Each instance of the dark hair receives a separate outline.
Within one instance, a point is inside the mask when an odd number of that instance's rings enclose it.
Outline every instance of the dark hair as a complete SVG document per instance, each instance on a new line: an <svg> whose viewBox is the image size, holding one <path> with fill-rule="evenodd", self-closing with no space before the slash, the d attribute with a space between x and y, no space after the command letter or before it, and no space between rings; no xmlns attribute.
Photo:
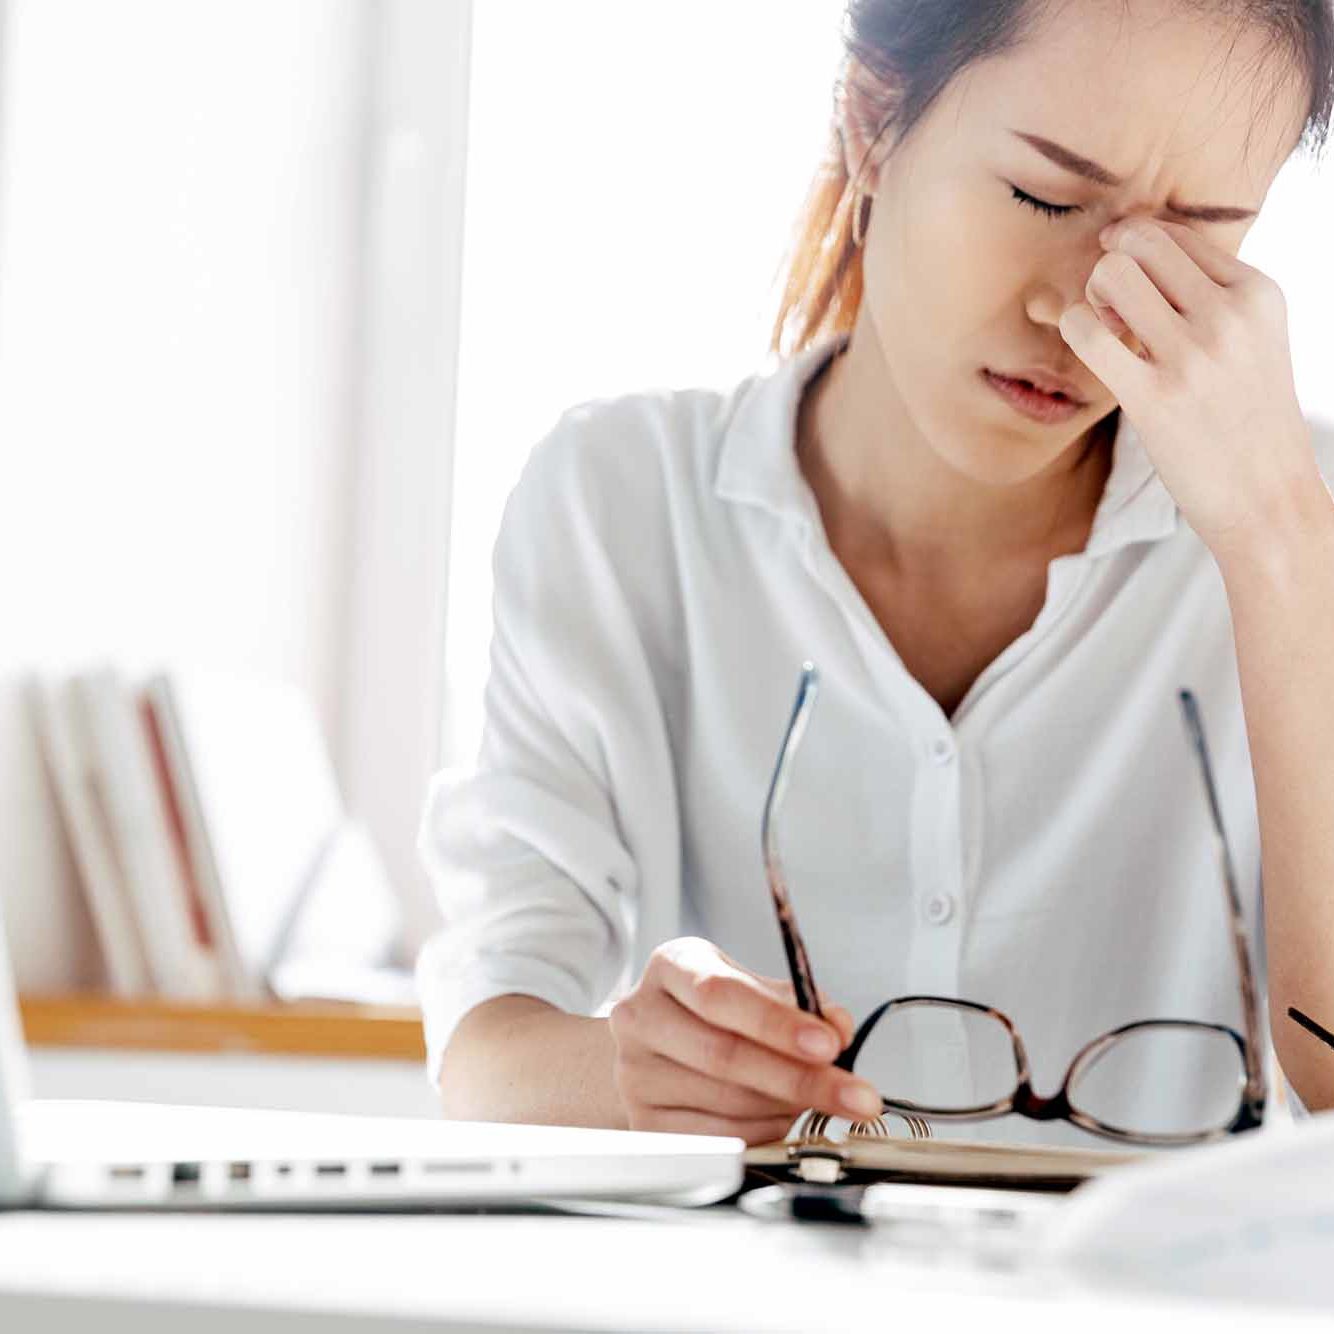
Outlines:
<svg viewBox="0 0 1334 1334"><path fill-rule="evenodd" d="M860 187L878 141L891 130L901 140L920 121L956 75L974 63L1022 45L1053 8L1053 0L848 0L843 18L844 58L834 88L834 107L828 144L794 228L793 243L785 258L778 312L772 329L770 351L784 357L801 351L823 334L852 330L862 295L861 249L854 244L852 207L866 204ZM1220 12L1268 30L1272 50L1288 56L1304 75L1311 90L1309 113L1299 140L1318 159L1328 137L1334 106L1334 11L1329 0L1179 0L1199 12ZM854 182L847 172L838 112L842 104L865 125L869 145Z"/></svg>

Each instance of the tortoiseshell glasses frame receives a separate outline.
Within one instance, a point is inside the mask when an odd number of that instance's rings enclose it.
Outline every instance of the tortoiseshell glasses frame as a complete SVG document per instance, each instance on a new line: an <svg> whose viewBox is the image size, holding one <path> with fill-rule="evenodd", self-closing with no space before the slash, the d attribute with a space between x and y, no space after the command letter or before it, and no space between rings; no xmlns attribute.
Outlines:
<svg viewBox="0 0 1334 1334"><path fill-rule="evenodd" d="M850 1072L874 1026L889 1013L918 1006L979 1013L1004 1026L1011 1041L1016 1072L1015 1086L1009 1095L983 1105L951 1109L882 1095L883 1110L905 1119L914 1138L930 1136L930 1121L979 1121L1014 1113L1038 1121L1066 1120L1088 1132L1118 1142L1162 1147L1195 1144L1260 1127L1268 1095L1262 1053L1260 1003L1254 981L1247 933L1197 702L1190 690L1177 692L1183 719L1197 759L1212 821L1214 849L1224 889L1241 997L1245 1036L1229 1026L1195 1020L1159 1019L1131 1022L1093 1039L1076 1054L1057 1093L1044 1097L1033 1090L1025 1046L1009 1017L991 1006L954 998L914 995L893 998L876 1007L860 1024L851 1042L833 1064ZM1113 1126L1070 1103L1071 1086L1115 1045L1130 1035L1167 1030L1225 1035L1238 1049L1240 1075L1235 1112L1222 1124L1190 1131L1148 1132ZM777 846L776 821L795 756L818 690L819 674L809 661L802 668L797 694L765 800L761 836L766 874L799 1008L823 1018L808 954L797 925ZM852 1124L852 1135L881 1136L890 1134L882 1118ZM812 1111L804 1133L819 1134L831 1118Z"/></svg>

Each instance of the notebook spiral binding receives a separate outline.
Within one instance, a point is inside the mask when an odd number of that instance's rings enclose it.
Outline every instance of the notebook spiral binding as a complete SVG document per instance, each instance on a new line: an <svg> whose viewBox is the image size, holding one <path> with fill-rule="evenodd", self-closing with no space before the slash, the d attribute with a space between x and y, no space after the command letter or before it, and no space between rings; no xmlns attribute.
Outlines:
<svg viewBox="0 0 1334 1334"><path fill-rule="evenodd" d="M882 1114L869 1120L852 1122L843 1141L829 1139L824 1133L834 1118L825 1113L813 1109L806 1113L798 1135L787 1147L788 1159L797 1175L806 1182L828 1184L841 1180L850 1158L842 1145L860 1139L894 1138ZM894 1112L908 1127L908 1139L932 1139L931 1125L925 1119L908 1113Z"/></svg>

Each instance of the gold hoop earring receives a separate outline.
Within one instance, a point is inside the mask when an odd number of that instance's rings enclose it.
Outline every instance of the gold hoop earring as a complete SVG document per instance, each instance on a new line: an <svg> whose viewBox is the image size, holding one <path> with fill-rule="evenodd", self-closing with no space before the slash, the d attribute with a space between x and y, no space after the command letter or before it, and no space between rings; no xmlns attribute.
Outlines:
<svg viewBox="0 0 1334 1334"><path fill-rule="evenodd" d="M873 201L873 197L870 193L863 190L858 193L853 208L852 236L854 248L861 248L865 240L865 229L866 223L862 221L863 207L864 203Z"/></svg>

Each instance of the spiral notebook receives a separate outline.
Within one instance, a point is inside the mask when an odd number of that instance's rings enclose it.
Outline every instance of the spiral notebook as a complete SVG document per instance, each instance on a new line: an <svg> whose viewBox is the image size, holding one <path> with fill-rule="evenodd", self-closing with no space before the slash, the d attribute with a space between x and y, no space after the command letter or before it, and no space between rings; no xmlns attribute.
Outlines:
<svg viewBox="0 0 1334 1334"><path fill-rule="evenodd" d="M1114 1149L1088 1149L1025 1144L979 1143L944 1139L813 1133L800 1124L787 1138L749 1147L742 1154L749 1182L863 1183L899 1181L1017 1188L1029 1190L1069 1191L1089 1178L1144 1159L1144 1152Z"/></svg>

